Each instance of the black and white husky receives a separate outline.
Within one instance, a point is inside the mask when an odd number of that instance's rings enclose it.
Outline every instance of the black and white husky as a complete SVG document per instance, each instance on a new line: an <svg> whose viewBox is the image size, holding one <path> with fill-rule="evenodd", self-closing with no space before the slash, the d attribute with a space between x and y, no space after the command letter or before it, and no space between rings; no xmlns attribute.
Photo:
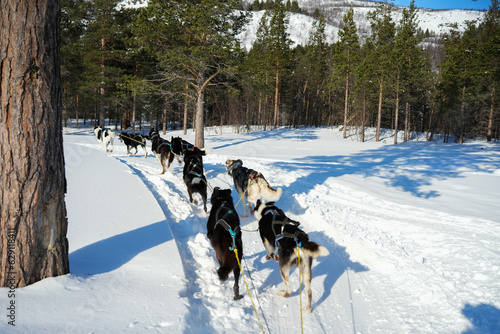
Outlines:
<svg viewBox="0 0 500 334"><path fill-rule="evenodd" d="M229 175L233 177L234 185L241 199L244 195L248 202L256 205L258 198L265 202L268 201L277 201L281 196L283 189L279 188L276 190L272 188L261 173L254 170L243 167L243 162L240 160L226 160L226 167ZM247 207L245 202L242 198L242 202L244 209L243 217L247 217ZM249 204L251 213L253 212L253 208Z"/></svg>
<svg viewBox="0 0 500 334"><path fill-rule="evenodd" d="M94 132L98 141L100 142L105 152L112 152L114 148L113 142L115 137L115 132L108 129L104 129L99 126L94 127ZM108 149L108 144L110 147L110 149Z"/></svg>
<svg viewBox="0 0 500 334"><path fill-rule="evenodd" d="M236 247L240 264L243 254L243 248L239 218L234 206L230 189L222 189L215 187L211 197L211 202L212 206L207 223L207 236L216 254L216 257L220 265L217 273L221 281L226 281L232 270L235 281L233 289L234 297L234 301L243 298L239 293L239 284L240 270L234 249Z"/></svg>
<svg viewBox="0 0 500 334"><path fill-rule="evenodd" d="M298 259L300 251L300 270L307 293L307 305L303 311L309 313L312 311L311 303L312 297L311 283L312 275L312 263L313 259L323 256L329 255L329 251L325 247L321 246L314 242L310 241L308 235L297 227L301 224L300 223L290 219L278 208L272 202L268 203L262 203L259 199L255 208L255 216L259 221L259 229L260 235L267 253L266 259L273 259L279 262L280 273L285 285L285 290L278 292L279 296L286 297L290 296L291 292L289 285L289 273L293 265L298 267Z"/></svg>
<svg viewBox="0 0 500 334"><path fill-rule="evenodd" d="M196 205L199 204L197 200L193 198L193 193L199 193L202 198L204 206L204 211L207 212L207 182L206 178L204 174L203 159L201 158L206 154L202 149L197 151L187 151L184 155L184 159L183 178L186 185L189 196L190 202Z"/></svg>

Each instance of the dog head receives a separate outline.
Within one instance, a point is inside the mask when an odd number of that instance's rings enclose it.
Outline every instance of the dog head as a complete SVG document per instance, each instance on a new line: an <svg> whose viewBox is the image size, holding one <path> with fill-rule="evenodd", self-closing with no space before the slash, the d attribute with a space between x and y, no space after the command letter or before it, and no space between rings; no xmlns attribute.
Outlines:
<svg viewBox="0 0 500 334"><path fill-rule="evenodd" d="M98 133L102 131L102 128L99 126L95 126L94 128L94 132L97 137Z"/></svg>
<svg viewBox="0 0 500 334"><path fill-rule="evenodd" d="M173 137L172 135L171 140L171 144L172 150L175 154L180 155L182 154L182 139L179 137Z"/></svg>
<svg viewBox="0 0 500 334"><path fill-rule="evenodd" d="M118 136L120 141L122 142L124 141L124 137L129 137L129 134L123 131L122 130L119 134L119 136Z"/></svg>
<svg viewBox="0 0 500 334"><path fill-rule="evenodd" d="M215 187L212 194L211 198L211 202L214 207L217 203L223 202L227 202L234 206L231 194L231 189L220 189L219 187Z"/></svg>
<svg viewBox="0 0 500 334"><path fill-rule="evenodd" d="M232 175L233 171L239 167L243 165L243 164L242 160L238 159L239 160L232 160L228 159L227 161L226 159L226 168L228 172L229 175Z"/></svg>
<svg viewBox="0 0 500 334"><path fill-rule="evenodd" d="M159 136L159 132L157 130L153 129L151 129L149 133L149 137L151 141L152 140L155 139L153 138Z"/></svg>
<svg viewBox="0 0 500 334"><path fill-rule="evenodd" d="M186 163L190 161L192 161L201 165L203 165L203 161L202 156L206 156L205 151L198 149L196 150L190 151L186 151L184 157L184 162Z"/></svg>
<svg viewBox="0 0 500 334"><path fill-rule="evenodd" d="M259 198L256 203L256 205L254 209L254 215L257 220L259 220L262 218L262 214L265 209L270 207L274 207L274 202L263 203Z"/></svg>

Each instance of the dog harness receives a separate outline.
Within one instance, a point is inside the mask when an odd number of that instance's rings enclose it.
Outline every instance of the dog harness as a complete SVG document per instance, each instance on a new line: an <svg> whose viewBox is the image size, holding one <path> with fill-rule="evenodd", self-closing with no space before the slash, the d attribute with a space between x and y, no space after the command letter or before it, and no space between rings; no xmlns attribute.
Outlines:
<svg viewBox="0 0 500 334"><path fill-rule="evenodd" d="M219 220L219 215L220 211L224 208L225 209L226 205L229 206L227 202L223 202L216 212L216 224L215 223L214 230L217 226L217 225L221 225L225 230L229 232L232 238L233 245L229 248L232 252L236 247L235 240L236 235L241 232L240 226L239 225L233 230L231 226L227 223L225 219L230 215L232 214L236 214L235 211L230 208L226 212Z"/></svg>
<svg viewBox="0 0 500 334"><path fill-rule="evenodd" d="M196 176L193 179L193 184L197 184L201 182L201 180L202 182L204 177L202 172L203 170L203 168L199 166L198 167L198 163L194 163L191 160L188 166L189 170L188 174Z"/></svg>
<svg viewBox="0 0 500 334"><path fill-rule="evenodd" d="M300 248L301 244L298 240L298 236L301 231L297 228L295 233L284 232L286 225L291 225L298 228L301 223L290 220L284 213L284 212L275 206L271 206L264 209L265 213L262 214L262 216L272 214L272 230L275 236L275 246L279 249L281 249L280 241L284 238L290 238L295 240L296 243ZM276 233L276 231L275 226L277 226L280 232Z"/></svg>

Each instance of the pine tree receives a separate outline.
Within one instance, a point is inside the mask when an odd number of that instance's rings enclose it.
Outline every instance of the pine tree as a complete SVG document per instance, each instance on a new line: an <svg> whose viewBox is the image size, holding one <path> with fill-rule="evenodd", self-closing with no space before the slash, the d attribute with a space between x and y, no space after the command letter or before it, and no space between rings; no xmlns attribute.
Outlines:
<svg viewBox="0 0 500 334"><path fill-rule="evenodd" d="M343 18L344 26L339 32L339 38L337 50L335 66L338 73L345 79L344 112L343 138L346 138L346 131L348 123L349 104L351 85L352 73L354 72L359 60L359 53L360 49L359 40L357 33L357 28L354 21L354 12L352 6Z"/></svg>
<svg viewBox="0 0 500 334"><path fill-rule="evenodd" d="M0 286L13 288L25 286L46 278L69 273L66 207L64 201L66 186L63 151L59 43L59 2L54 0L4 0L1 5L0 16L0 57L1 61L0 84L0 180L2 186L0 190Z"/></svg>
<svg viewBox="0 0 500 334"><path fill-rule="evenodd" d="M392 78L391 75L393 72L393 52L395 33L395 25L391 18L392 6L387 3L381 3L375 11L369 13L368 17L370 21L372 32L367 42L373 46L373 51L370 55L373 75L378 84L378 107L377 118L376 141L380 141L380 134L384 85L388 86Z"/></svg>
<svg viewBox="0 0 500 334"><path fill-rule="evenodd" d="M465 126L468 100L471 98L474 91L475 83L478 78L478 68L480 68L480 61L478 43L478 31L475 22L468 22L464 34L454 28L446 35L444 44L445 56L441 73L441 81L439 86L442 93L441 95L444 102L444 107L447 112L447 119L458 138L459 145L464 142ZM458 115L455 110L459 110Z"/></svg>
<svg viewBox="0 0 500 334"><path fill-rule="evenodd" d="M117 5L121 0L98 0L100 1L88 2L84 1L81 3L86 13L86 17L82 18L86 23L85 32L81 39L81 48L84 59L85 72L84 85L87 90L98 92L98 101L99 125L103 127L105 126L106 111L111 110L111 98L116 86L116 82L120 78L122 73L121 62L123 55L123 51L121 37L121 32L122 22L120 22L121 17Z"/></svg>
<svg viewBox="0 0 500 334"><path fill-rule="evenodd" d="M289 18L285 10L282 0L276 0L274 6L270 21L269 37L267 41L269 50L269 55L274 68L275 84L274 109L273 125L275 129L280 124L280 114L279 110L280 102L280 86L284 76L290 60L290 46L291 42L287 31L289 22Z"/></svg>
<svg viewBox="0 0 500 334"><path fill-rule="evenodd" d="M498 95L500 91L500 15L499 0L492 0L489 9L479 27L481 36L480 39L479 53L481 58L479 71L480 73L478 89L482 99L488 107L486 137L488 141L492 140L495 121L495 115L497 127L499 122L498 117L498 112L495 114L495 108L498 108Z"/></svg>
<svg viewBox="0 0 500 334"><path fill-rule="evenodd" d="M297 107L306 109L306 124L314 124L317 126L321 123L323 102L322 102L324 87L327 80L329 72L328 63L328 58L330 47L326 41L326 35L325 31L326 23L325 17L321 14L318 20L314 21L312 27L308 43L305 48L304 58L299 66L294 72L298 74L305 73L298 78L304 82L303 86L298 95L303 97L304 101ZM314 116L314 121L310 122L309 115Z"/></svg>
<svg viewBox="0 0 500 334"><path fill-rule="evenodd" d="M155 51L163 70L163 76L166 81L175 80L186 83L194 90L196 98L196 126L195 145L204 148L204 113L205 93L208 86L212 84L217 76L234 69L234 56L240 54L240 46L235 36L239 34L246 20L245 15L233 10L239 5L239 1L205 0L170 2L152 0L142 11L137 22L136 32L141 40L150 45Z"/></svg>
<svg viewBox="0 0 500 334"><path fill-rule="evenodd" d="M412 103L420 98L427 87L426 82L431 81L430 68L425 59L424 53L421 47L419 46L422 40L422 34L418 24L418 11L415 5L414 1L412 1L409 8L404 8L401 20L397 26L397 30L394 51L394 61L396 68L396 103L394 128L395 126L394 144L397 144L399 106L400 98L400 94L404 92L403 97L405 104L405 130L404 141L409 140L410 128L410 112Z"/></svg>

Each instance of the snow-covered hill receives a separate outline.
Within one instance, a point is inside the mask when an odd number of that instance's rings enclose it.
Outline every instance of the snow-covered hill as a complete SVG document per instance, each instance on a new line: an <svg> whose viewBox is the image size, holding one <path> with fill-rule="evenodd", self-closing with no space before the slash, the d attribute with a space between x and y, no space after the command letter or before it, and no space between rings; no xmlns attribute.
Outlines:
<svg viewBox="0 0 500 334"><path fill-rule="evenodd" d="M372 133L366 143L360 143L354 133L344 140L338 129L284 129L236 134L229 128L207 129L206 144L213 150L204 159L209 185L233 189L232 181L225 171L225 159L241 158L246 166L262 172L271 185L283 188L283 195L277 203L291 218L298 220L311 239L328 248L330 255L313 262L313 313L303 315L304 333L500 333L500 200L500 144L477 141L461 145L414 141L392 146L388 130L380 142L375 142ZM217 261L206 236L207 216L200 205L190 205L182 176L182 167L176 163L162 176L160 165L153 155L127 156L125 146L116 140L114 153L105 154L90 130L66 129L64 137L67 182L68 232L71 274L45 280L16 291L17 319L15 329L7 323L6 303L0 333L261 333L259 323L243 281L239 284L244 299L232 301L232 275L227 283L220 283L216 275ZM275 295L283 286L277 263L266 261L264 248L256 230L257 222L252 218L242 218L244 256L243 269L264 333L301 333L298 271L292 271L290 282L293 294L287 299ZM7 303L7 289L2 287L0 301ZM176 131L167 133L167 138L182 134ZM184 138L192 142L195 134L190 133ZM241 214L241 203L235 207ZM239 200L233 190L235 204Z"/></svg>
<svg viewBox="0 0 500 334"><path fill-rule="evenodd" d="M354 0L350 1L344 0L339 1L331 0L322 0L314 1L308 0L298 1L302 9L312 13L317 8L323 12L327 20L326 33L329 42L332 43L338 40L338 31L343 25L343 17L352 5L354 12L354 17L358 30L358 32L362 40L368 36L370 32L370 25L366 15L375 9L377 5L375 2ZM441 10L419 9L420 28L424 31L428 30L433 35L441 35L449 30L448 24L457 23L462 30L466 21L472 21L480 19L484 16L484 12L480 11L466 10ZM289 13L290 20L289 29L290 37L294 46L298 44L304 45L308 42L312 24L315 19L307 15L294 13ZM253 17L247 28L241 35L242 43L248 51L255 40L255 35L264 11L253 12ZM393 11L393 20L397 23L401 19L403 7L394 6ZM254 1L247 0L250 4Z"/></svg>

